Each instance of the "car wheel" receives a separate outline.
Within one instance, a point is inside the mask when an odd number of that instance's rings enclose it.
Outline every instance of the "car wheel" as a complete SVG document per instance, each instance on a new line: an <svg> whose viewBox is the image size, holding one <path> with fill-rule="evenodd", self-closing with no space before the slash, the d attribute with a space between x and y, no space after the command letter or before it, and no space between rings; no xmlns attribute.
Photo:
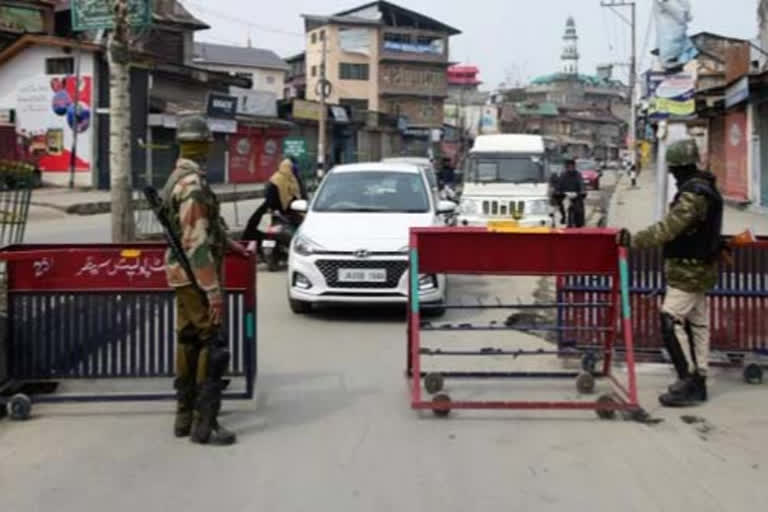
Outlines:
<svg viewBox="0 0 768 512"><path fill-rule="evenodd" d="M312 304L308 302L293 299L289 299L289 305L292 313L299 315L304 315L310 313L312 310Z"/></svg>

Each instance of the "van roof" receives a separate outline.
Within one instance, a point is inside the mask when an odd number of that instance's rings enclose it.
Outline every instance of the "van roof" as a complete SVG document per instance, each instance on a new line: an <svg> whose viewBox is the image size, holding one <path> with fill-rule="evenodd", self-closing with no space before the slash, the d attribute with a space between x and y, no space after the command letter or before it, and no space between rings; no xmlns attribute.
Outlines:
<svg viewBox="0 0 768 512"><path fill-rule="evenodd" d="M478 136L470 153L501 153L505 152L526 153L545 153L545 146L543 137L536 135L510 134L502 134L498 135L488 135Z"/></svg>

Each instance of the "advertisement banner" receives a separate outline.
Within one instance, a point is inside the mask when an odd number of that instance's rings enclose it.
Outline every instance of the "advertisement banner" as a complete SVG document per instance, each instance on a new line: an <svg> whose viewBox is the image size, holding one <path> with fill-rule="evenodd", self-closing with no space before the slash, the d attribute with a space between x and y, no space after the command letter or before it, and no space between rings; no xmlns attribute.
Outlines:
<svg viewBox="0 0 768 512"><path fill-rule="evenodd" d="M723 192L726 197L737 200L747 200L748 196L748 146L747 115L745 110L735 110L727 113L725 124L725 157L726 173L723 185Z"/></svg>
<svg viewBox="0 0 768 512"><path fill-rule="evenodd" d="M282 156L282 144L283 134L276 132L265 131L246 134L239 133L229 137L229 180L233 183L258 183L267 181L276 170Z"/></svg>
<svg viewBox="0 0 768 512"><path fill-rule="evenodd" d="M91 170L93 149L92 144L92 76L81 76L79 87L75 84L75 76L40 76L23 81L17 90L16 126L26 153L31 155L38 163L40 170L46 172L69 172L74 129L78 131L78 145L76 167L77 172L86 172Z"/></svg>
<svg viewBox="0 0 768 512"><path fill-rule="evenodd" d="M264 117L277 117L277 95L273 92L252 90L235 87L230 87L230 94L237 98L237 113L243 115L248 115Z"/></svg>
<svg viewBox="0 0 768 512"><path fill-rule="evenodd" d="M318 121L320 120L321 108L321 103L306 101L305 100L293 99L293 118L298 119L304 119Z"/></svg>
<svg viewBox="0 0 768 512"><path fill-rule="evenodd" d="M685 73L666 76L649 75L648 82L648 87L650 95L648 111L649 116L652 120L657 121L671 118L684 119L695 115L695 79L691 74Z"/></svg>
<svg viewBox="0 0 768 512"><path fill-rule="evenodd" d="M368 29L360 29L340 28L339 33L340 45L343 52L358 54L369 56L370 54L371 42L371 31Z"/></svg>

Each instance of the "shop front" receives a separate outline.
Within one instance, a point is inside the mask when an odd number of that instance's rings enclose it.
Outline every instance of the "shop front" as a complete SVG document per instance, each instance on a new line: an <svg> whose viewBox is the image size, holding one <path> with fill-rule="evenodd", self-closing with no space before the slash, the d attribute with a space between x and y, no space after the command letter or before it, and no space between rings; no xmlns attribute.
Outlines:
<svg viewBox="0 0 768 512"><path fill-rule="evenodd" d="M283 155L283 141L289 132L289 126L278 125L274 126L257 126L239 123L237 132L229 137L229 183L259 183L266 182L277 169Z"/></svg>

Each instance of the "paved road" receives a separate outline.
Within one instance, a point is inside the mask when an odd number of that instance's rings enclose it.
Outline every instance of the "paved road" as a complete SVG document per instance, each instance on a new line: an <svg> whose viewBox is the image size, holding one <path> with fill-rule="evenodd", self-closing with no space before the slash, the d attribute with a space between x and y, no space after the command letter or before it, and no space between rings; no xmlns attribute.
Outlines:
<svg viewBox="0 0 768 512"><path fill-rule="evenodd" d="M764 442L768 415L764 388L744 386L733 373L717 375L711 404L691 412L707 419L691 426L681 421L679 411L657 411L654 395L669 382L669 372L659 376L654 368L641 374L642 401L667 421L655 427L619 422L600 422L589 412L536 413L462 412L444 421L410 411L403 372L405 340L403 308L384 310L328 310L304 318L290 314L285 299L285 274L259 274L259 308L260 368L257 399L250 403L226 403L224 421L241 435L238 446L222 449L199 447L171 438L172 404L110 404L38 406L32 419L24 423L0 422L0 501L7 511L58 511L109 510L113 512L184 510L270 511L347 510L387 512L537 510L741 511L768 499L765 481L768 447ZM448 382L453 398L575 398L572 382ZM533 278L480 279L463 277L451 280L451 297L513 300L528 298L541 284ZM543 340L517 332L494 337L426 339L427 343L472 346L548 346ZM446 322L503 320L502 312L447 318ZM530 364L523 360L460 363L462 368ZM537 367L557 367L559 362L542 357Z"/></svg>

